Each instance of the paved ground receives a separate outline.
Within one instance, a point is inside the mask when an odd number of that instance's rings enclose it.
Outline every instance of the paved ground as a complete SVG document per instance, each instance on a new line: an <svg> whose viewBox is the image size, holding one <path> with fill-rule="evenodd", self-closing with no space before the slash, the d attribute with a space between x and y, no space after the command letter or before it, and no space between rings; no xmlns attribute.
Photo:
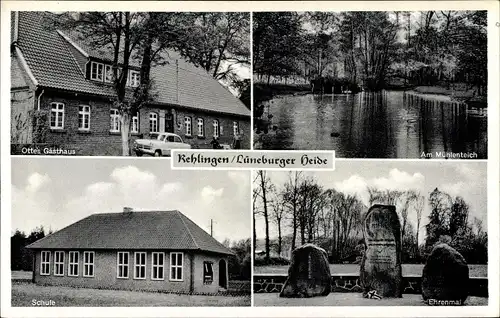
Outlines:
<svg viewBox="0 0 500 318"><path fill-rule="evenodd" d="M359 264L330 264L330 268L332 275L359 275ZM288 268L290 266L255 266L254 269L254 274L287 274ZM403 272L403 276L414 275L422 275L422 271L424 266L423 264L403 264L402 267ZM487 265L469 265L469 277L487 277Z"/></svg>
<svg viewBox="0 0 500 318"><path fill-rule="evenodd" d="M37 300L47 301L51 300L55 302L54 306L60 307L73 306L119 306L211 306L251 306L251 295L234 297L228 296L216 296L184 295L116 290L106 290L52 286L40 286L29 283L19 283L13 282L12 287L12 307L18 306L27 307L32 306L33 300Z"/></svg>
<svg viewBox="0 0 500 318"><path fill-rule="evenodd" d="M363 298L361 293L331 293L325 297L303 298L280 298L278 293L263 293L261 294L254 294L254 305L257 306L423 306L427 305L423 301L421 295L408 294L404 294L403 298L395 299L383 299L379 300ZM480 306L484 306L488 305L488 298L478 297L469 297L466 301L466 305Z"/></svg>

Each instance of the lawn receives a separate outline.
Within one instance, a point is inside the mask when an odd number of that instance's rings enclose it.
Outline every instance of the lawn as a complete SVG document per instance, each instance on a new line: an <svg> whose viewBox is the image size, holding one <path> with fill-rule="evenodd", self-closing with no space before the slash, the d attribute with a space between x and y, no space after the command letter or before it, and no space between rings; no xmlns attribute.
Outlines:
<svg viewBox="0 0 500 318"><path fill-rule="evenodd" d="M105 290L56 286L40 286L29 283L22 283L12 282L12 307L32 307L32 300L54 301L56 307L85 306L111 306L115 307L126 306L251 306L251 295L234 297L228 296L182 295L148 292L127 291L119 290Z"/></svg>
<svg viewBox="0 0 500 318"><path fill-rule="evenodd" d="M408 294L404 294L402 298L387 298L378 300L374 299L369 299L363 298L361 293L331 293L327 296L310 298L280 298L278 293L264 293L260 294L254 294L254 305L257 306L422 306L426 305L423 300L421 295ZM484 306L488 305L488 298L482 297L468 297L464 305L477 306Z"/></svg>
<svg viewBox="0 0 500 318"><path fill-rule="evenodd" d="M360 265L356 264L330 264L330 270L332 275L358 275L359 271ZM287 274L288 268L290 266L254 266L254 274ZM403 264L402 267L403 276L410 276L417 275L421 276L424 265L422 264ZM487 265L469 265L469 277L487 277Z"/></svg>

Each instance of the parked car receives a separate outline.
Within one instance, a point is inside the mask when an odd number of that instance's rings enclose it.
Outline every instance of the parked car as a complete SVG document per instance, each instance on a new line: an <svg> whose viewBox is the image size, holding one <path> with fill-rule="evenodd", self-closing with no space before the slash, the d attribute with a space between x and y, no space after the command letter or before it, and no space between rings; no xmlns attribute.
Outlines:
<svg viewBox="0 0 500 318"><path fill-rule="evenodd" d="M190 149L191 145L184 143L181 137L176 134L170 133L158 133L156 139L138 139L134 141L133 149L137 156L141 156L144 154L155 156L171 156L171 149Z"/></svg>

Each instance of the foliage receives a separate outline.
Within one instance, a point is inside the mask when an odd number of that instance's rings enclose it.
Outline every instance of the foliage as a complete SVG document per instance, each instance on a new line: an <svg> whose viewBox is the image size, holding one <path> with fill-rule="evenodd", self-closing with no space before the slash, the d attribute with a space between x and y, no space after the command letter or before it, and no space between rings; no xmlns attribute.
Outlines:
<svg viewBox="0 0 500 318"><path fill-rule="evenodd" d="M20 270L29 271L33 270L33 253L29 250L24 247L28 245L44 237L45 237L45 231L42 225L32 230L28 236L23 232L17 229L11 237L11 270ZM50 230L48 234L52 234Z"/></svg>
<svg viewBox="0 0 500 318"><path fill-rule="evenodd" d="M469 264L480 263L487 263L487 244L488 238L480 220L476 218L472 224L469 220L469 207L462 197L452 197L436 188L430 195L429 202L431 209L431 213L429 216L429 223L426 225L427 235L424 248L424 254L428 255L436 243L445 242L461 253Z"/></svg>
<svg viewBox="0 0 500 318"><path fill-rule="evenodd" d="M122 155L126 156L130 155L130 134L131 118L144 106L157 98L154 81L151 77L151 70L155 65L166 63L165 56L166 49L174 49L191 62L203 68L213 77L218 80L224 80L230 84L239 79L236 71L239 64L248 64L249 52L248 44L249 28L249 20L248 13L192 13L170 12L67 12L49 16L46 27L63 29L77 35L94 49L111 57L114 76L113 87L116 95L113 101L114 107L119 110L122 142ZM127 88L128 71L134 63L140 66L140 85L132 89Z"/></svg>
<svg viewBox="0 0 500 318"><path fill-rule="evenodd" d="M418 12L362 11L336 13L329 12L283 13L255 13L254 18L254 69L257 74L277 75L302 75L310 79L327 76L334 77L348 77L351 83L363 86L365 90L379 90L387 86L394 79L404 79L405 85L441 85L448 86L456 82L463 82L477 87L477 94L486 94L487 72L487 52L486 11L422 11Z"/></svg>
<svg viewBox="0 0 500 318"><path fill-rule="evenodd" d="M236 254L229 258L228 271L231 279L242 280L250 280L251 272L251 247L250 238L231 243L230 249Z"/></svg>
<svg viewBox="0 0 500 318"><path fill-rule="evenodd" d="M339 191L333 188L323 188L314 177L307 177L299 172L289 172L288 177L282 184L273 184L266 175L267 202L269 215L266 226L266 240L272 248L273 255L267 258L256 255L256 263L264 265L274 264L272 256L277 255L281 256L280 252L292 250L299 245L312 242L326 250L331 263L358 263L364 252L364 244L362 224L368 208L356 195ZM469 220L469 207L466 201L461 197L452 198L449 194L436 189L429 194L430 213L423 244L419 247L422 215L424 209L425 197L415 190L392 190L373 187L367 188L369 206L376 204L395 205L400 220L402 236L402 260L406 263L422 263L436 243L445 241L460 252L470 264L478 263L482 264L487 263L487 245L488 237L481 220L477 219ZM264 201L255 200L254 205L254 218L262 219L264 208ZM261 179L256 177L254 189L260 190ZM268 238L271 226L277 235L277 238Z"/></svg>

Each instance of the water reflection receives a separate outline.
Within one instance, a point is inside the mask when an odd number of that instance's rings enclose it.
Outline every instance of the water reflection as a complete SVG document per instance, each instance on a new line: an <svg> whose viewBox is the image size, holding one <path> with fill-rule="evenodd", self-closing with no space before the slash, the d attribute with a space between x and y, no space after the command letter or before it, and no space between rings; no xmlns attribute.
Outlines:
<svg viewBox="0 0 500 318"><path fill-rule="evenodd" d="M284 96L271 100L263 117L269 120L269 134L260 138L258 147L265 149L336 150L336 157L363 158L421 158L423 153L430 153L435 157L436 152L477 153L477 158L487 158L487 118L468 116L467 106L444 99L424 99L413 95L395 91L385 91L378 93L361 93L354 95L318 95Z"/></svg>

